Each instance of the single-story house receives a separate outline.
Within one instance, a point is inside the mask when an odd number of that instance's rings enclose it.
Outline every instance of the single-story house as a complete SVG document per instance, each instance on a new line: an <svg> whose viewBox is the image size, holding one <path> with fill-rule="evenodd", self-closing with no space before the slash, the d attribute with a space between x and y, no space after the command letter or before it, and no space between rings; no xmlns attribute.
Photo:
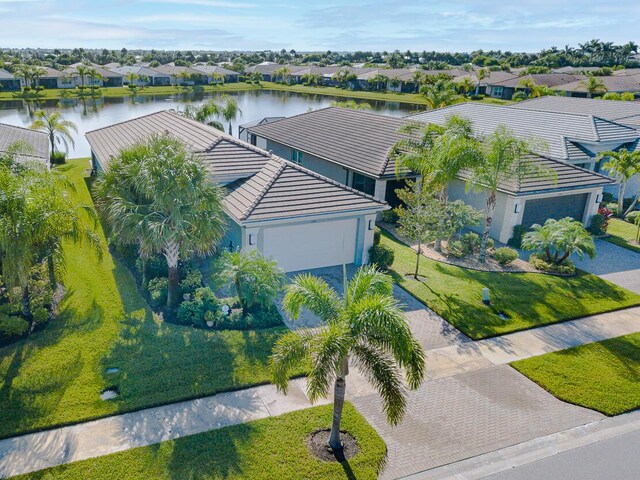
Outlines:
<svg viewBox="0 0 640 480"><path fill-rule="evenodd" d="M257 145L257 137L249 133L249 128L259 125L261 125L284 119L287 117L277 116L271 117L265 117L261 119L243 124L239 126L239 138L244 141L253 145Z"/></svg>
<svg viewBox="0 0 640 480"><path fill-rule="evenodd" d="M165 65L161 65L152 69L170 77L170 85L188 85L203 84L207 75L202 72L191 67L179 66L169 64Z"/></svg>
<svg viewBox="0 0 640 480"><path fill-rule="evenodd" d="M239 73L219 66L213 65L194 65L192 68L202 73L206 79L206 83L209 84L221 83L217 76L224 76L224 83L234 83L238 82L239 77Z"/></svg>
<svg viewBox="0 0 640 480"><path fill-rule="evenodd" d="M18 91L22 89L22 81L20 78L16 77L12 74L6 70L0 69L0 90Z"/></svg>
<svg viewBox="0 0 640 480"><path fill-rule="evenodd" d="M121 87L123 84L123 74L108 70L97 64L86 64L79 62L69 66L69 67L62 72L66 76L72 78L76 86L90 86L92 85L98 87ZM83 79L79 76L77 68L81 66L84 66L95 71L98 74L93 80L89 74L85 75Z"/></svg>
<svg viewBox="0 0 640 480"><path fill-rule="evenodd" d="M527 180L520 186L503 186L503 199L499 200L491 235L502 241L509 239L513 225L537 223L544 219L571 216L588 225L592 215L596 213L604 188L613 186L613 180L597 172L600 166L596 159L598 153L623 147L634 149L638 148L639 132L633 128L590 115L585 115L529 110L514 107L469 103L464 103L415 115L410 118L416 121L441 124L451 115L457 115L471 119L477 135L491 134L499 125L505 125L518 137L540 140L544 144L537 152L533 152L533 161L544 162L546 167L556 171L557 182L540 179ZM472 196L455 187L450 190L452 198L460 198L473 205Z"/></svg>
<svg viewBox="0 0 640 480"><path fill-rule="evenodd" d="M37 161L49 166L49 139L47 133L6 124L0 123L0 154L4 153L11 145L17 142L22 142L30 147L32 151L28 154L21 155L19 160L26 161Z"/></svg>
<svg viewBox="0 0 640 480"><path fill-rule="evenodd" d="M56 89L75 88L76 84L72 76L50 67L39 67L45 70L46 73L38 78L36 82L38 86L41 86L47 89Z"/></svg>
<svg viewBox="0 0 640 480"><path fill-rule="evenodd" d="M337 107L330 107L270 122L261 122L247 129L251 143L255 140L257 146L343 184L361 191L393 206L399 203L394 190L403 187L407 178L416 178L415 174L405 169L396 172L396 164L390 152L393 146L404 136L398 132L399 128L408 122L403 119Z"/></svg>
<svg viewBox="0 0 640 480"><path fill-rule="evenodd" d="M207 125L188 119L173 111L162 111L89 132L85 135L92 149L92 161L98 170L107 169L111 159L118 155L120 151L155 134L169 133L182 141L200 155L212 181L224 186L228 192L223 206L229 221L229 229L221 246L229 249L257 250L277 261L286 272L338 265L345 263L363 264L368 262L368 251L373 243L373 232L376 215L389 206L372 197L226 134Z"/></svg>
<svg viewBox="0 0 640 480"><path fill-rule="evenodd" d="M543 74L531 74L509 78L504 80L498 81L491 79L487 81L486 95L496 98L510 100L516 91L521 90L528 92L528 89L523 87L522 82L528 80L532 80L536 85L541 86L555 87L561 85L565 85L582 80L586 77L579 75L575 75L563 73L547 73Z"/></svg>
<svg viewBox="0 0 640 480"><path fill-rule="evenodd" d="M481 94L489 94L489 85L516 78L519 76L511 72L501 71L485 71L485 76L481 79L478 77L480 76L478 72L471 72L466 75L462 75L455 78L455 82L461 82L468 77L475 86L474 93Z"/></svg>
<svg viewBox="0 0 640 480"><path fill-rule="evenodd" d="M247 67L244 70L245 75L256 73L260 73L262 75L262 79L267 82L272 81L272 73L277 70L283 67L283 65L277 63L269 62L264 62L259 64Z"/></svg>
<svg viewBox="0 0 640 480"><path fill-rule="evenodd" d="M604 84L605 89L598 94L611 93L621 93L630 92L636 94L636 96L640 95L640 73L633 75L600 76L595 78ZM570 96L581 97L587 97L588 93L586 87L586 80L583 80L557 86L553 89Z"/></svg>
<svg viewBox="0 0 640 480"><path fill-rule="evenodd" d="M110 70L123 76L123 84L127 85L131 83L136 86L145 86L149 85L158 86L163 86L170 85L171 79L170 75L162 73L150 68L139 66L124 66L113 68ZM132 82L131 80L131 75L134 75Z"/></svg>

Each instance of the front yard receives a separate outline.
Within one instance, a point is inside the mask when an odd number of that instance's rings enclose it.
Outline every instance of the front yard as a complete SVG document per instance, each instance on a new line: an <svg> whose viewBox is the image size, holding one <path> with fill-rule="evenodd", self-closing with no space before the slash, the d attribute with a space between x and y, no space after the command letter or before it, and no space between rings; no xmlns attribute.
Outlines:
<svg viewBox="0 0 640 480"><path fill-rule="evenodd" d="M341 463L322 461L312 456L306 443L307 436L314 431L331 425L332 406L318 407L195 435L57 467L27 475L19 476L13 479L107 480L118 478L134 480L187 479L301 479L376 479L382 466L386 451L384 443L376 432L350 404L345 404L342 426L356 438L360 451L352 458Z"/></svg>
<svg viewBox="0 0 640 480"><path fill-rule="evenodd" d="M599 411L607 415L615 415L640 408L640 332L624 336L514 362L512 366L561 400Z"/></svg>
<svg viewBox="0 0 640 480"><path fill-rule="evenodd" d="M285 326L270 329L241 331L234 330L210 331L175 325L156 321L137 289L132 275L124 266L110 255L100 228L104 258L101 263L87 245L65 244L66 268L64 279L67 294L61 306L61 314L44 329L25 339L0 349L0 408L3 420L0 426L0 438L152 406L268 382L269 378L267 359L277 338L286 330ZM78 202L90 205L91 199L85 183L84 172L89 166L88 160L75 160L62 167L71 182L75 185ZM105 401L100 399L101 391L114 386L120 394L116 399ZM118 372L108 373L108 369L118 368Z"/></svg>
<svg viewBox="0 0 640 480"><path fill-rule="evenodd" d="M638 226L617 218L611 218L607 232L610 236L602 237L602 239L609 242L624 248L640 253L640 245L636 241Z"/></svg>
<svg viewBox="0 0 640 480"><path fill-rule="evenodd" d="M480 339L636 305L640 304L640 296L593 275L580 271L573 277L566 278L534 273L502 273L477 271L434 261L425 257L421 258L420 263L420 281L406 275L414 271L416 255L414 250L383 231L381 243L393 249L396 258L391 268L391 273L398 284L472 339ZM491 306L482 304L482 287L490 288ZM507 319L501 318L498 313L506 314Z"/></svg>

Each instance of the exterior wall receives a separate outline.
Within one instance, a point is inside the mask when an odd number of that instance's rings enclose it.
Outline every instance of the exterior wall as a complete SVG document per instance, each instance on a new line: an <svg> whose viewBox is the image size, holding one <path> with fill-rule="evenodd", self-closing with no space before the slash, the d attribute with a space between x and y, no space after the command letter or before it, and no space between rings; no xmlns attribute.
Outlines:
<svg viewBox="0 0 640 480"><path fill-rule="evenodd" d="M341 183L346 185L348 170L343 167L306 153L303 154L301 166ZM270 140L266 140L266 148L259 143L262 139L258 138L257 145L259 147L264 148L268 151L287 160L292 160L292 149L289 147Z"/></svg>
<svg viewBox="0 0 640 480"><path fill-rule="evenodd" d="M220 243L220 249L224 249L230 251L232 251L238 248L242 248L243 242L243 229L229 217L225 215L225 218L227 222L227 231L224 236Z"/></svg>
<svg viewBox="0 0 640 480"><path fill-rule="evenodd" d="M22 88L22 80L17 78L12 78L14 79L1 79L0 82L0 90L7 90L11 91L16 90L21 90Z"/></svg>
<svg viewBox="0 0 640 480"><path fill-rule="evenodd" d="M57 88L63 89L64 88L75 88L76 85L72 77L61 77L57 79Z"/></svg>

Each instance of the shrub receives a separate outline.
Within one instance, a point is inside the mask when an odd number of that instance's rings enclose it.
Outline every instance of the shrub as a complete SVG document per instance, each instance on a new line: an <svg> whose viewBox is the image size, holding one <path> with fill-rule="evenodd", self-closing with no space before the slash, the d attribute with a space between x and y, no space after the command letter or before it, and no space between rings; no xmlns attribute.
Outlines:
<svg viewBox="0 0 640 480"><path fill-rule="evenodd" d="M214 327L217 330L240 330L261 329L277 327L283 325L282 318L276 306L250 313L243 317L240 311L234 311L228 316L222 315L217 317L216 323Z"/></svg>
<svg viewBox="0 0 640 480"><path fill-rule="evenodd" d="M509 265L515 261L518 257L518 252L514 249L507 247L502 247L495 250L493 256L499 264L504 265Z"/></svg>
<svg viewBox="0 0 640 480"><path fill-rule="evenodd" d="M522 240L523 236L527 233L528 229L522 225L515 225L513 228L513 232L512 237L508 240L507 244L512 247L517 249L521 248Z"/></svg>
<svg viewBox="0 0 640 480"><path fill-rule="evenodd" d="M33 319L36 325L41 325L47 322L50 318L50 311L43 307L38 307L34 309L33 308L32 313Z"/></svg>
<svg viewBox="0 0 640 480"><path fill-rule="evenodd" d="M495 246L495 242L493 238L488 238L487 241L486 245L488 250L493 250Z"/></svg>
<svg viewBox="0 0 640 480"><path fill-rule="evenodd" d="M369 250L369 262L373 264L377 265L377 267L383 270L388 270L393 263L394 259L394 254L393 250L389 247L384 245L378 244L374 244Z"/></svg>
<svg viewBox="0 0 640 480"><path fill-rule="evenodd" d="M625 217L625 221L630 222L628 223L636 224L637 220L640 216L640 211L633 211L628 213Z"/></svg>
<svg viewBox="0 0 640 480"><path fill-rule="evenodd" d="M183 301L179 306L176 313L176 319L178 324L191 326L193 325L202 326L203 320L203 313L199 304L195 301Z"/></svg>
<svg viewBox="0 0 640 480"><path fill-rule="evenodd" d="M32 269L29 281L29 298L30 306L33 311L39 308L45 308L51 305L53 297L53 293L48 276L47 269L44 263Z"/></svg>
<svg viewBox="0 0 640 480"><path fill-rule="evenodd" d="M609 224L610 219L613 215L612 211L605 207L601 207L598 209L598 213L592 216L590 225L589 230L595 235L601 235L606 234Z"/></svg>
<svg viewBox="0 0 640 480"><path fill-rule="evenodd" d="M397 223L398 219L398 215L394 208L393 210L389 210L383 211L381 215L382 221L388 223L393 224Z"/></svg>
<svg viewBox="0 0 640 480"><path fill-rule="evenodd" d="M612 213L614 216L618 216L618 204L613 202L607 204L603 207L605 208L612 212Z"/></svg>
<svg viewBox="0 0 640 480"><path fill-rule="evenodd" d="M202 287L202 273L196 269L192 269L188 270L182 281L181 281L179 285L181 294L191 294L195 292L198 288Z"/></svg>
<svg viewBox="0 0 640 480"><path fill-rule="evenodd" d="M522 101L528 99L528 96L526 92L522 90L518 90L520 91L516 91L512 96L511 100L514 101Z"/></svg>
<svg viewBox="0 0 640 480"><path fill-rule="evenodd" d="M146 261L147 278L151 279L159 277L168 277L168 272L166 260L160 256L148 258ZM127 253L128 257L122 257L126 259L130 259L132 254L135 259L135 267L140 279L143 275L143 269L144 263L137 253L137 247L133 247L132 252Z"/></svg>
<svg viewBox="0 0 640 480"><path fill-rule="evenodd" d="M540 271L547 273L551 273L563 275L571 275L575 274L575 266L572 261L567 259L561 264L556 264L548 262L537 254L532 254L530 257L529 262L533 267Z"/></svg>
<svg viewBox="0 0 640 480"><path fill-rule="evenodd" d="M523 249L536 251L540 258L544 258L545 262L560 265L566 264L569 260L570 256L575 254L580 258L586 256L592 259L595 255L595 247L593 238L584 228L581 222L569 217L560 220L548 219L543 226L537 224L532 226L532 230L523 237L522 245Z"/></svg>
<svg viewBox="0 0 640 480"><path fill-rule="evenodd" d="M166 304L167 300L168 286L168 279L165 277L157 277L151 279L148 283L147 289L149 293L151 308L158 308Z"/></svg>
<svg viewBox="0 0 640 480"><path fill-rule="evenodd" d="M60 152L56 151L57 152L53 152L50 156L50 160L52 164L56 165L65 164L66 162L66 155L64 152Z"/></svg>
<svg viewBox="0 0 640 480"><path fill-rule="evenodd" d="M619 93L615 92L606 92L602 97L603 100L621 100L621 97Z"/></svg>
<svg viewBox="0 0 640 480"><path fill-rule="evenodd" d="M465 257L468 253L464 245L460 240L455 240L457 241L452 241L448 243L447 247L447 251L448 255L457 258L461 258Z"/></svg>
<svg viewBox="0 0 640 480"><path fill-rule="evenodd" d="M466 254L471 254L479 252L481 244L481 239L478 234L471 232L464 234L459 238L465 250Z"/></svg>
<svg viewBox="0 0 640 480"><path fill-rule="evenodd" d="M484 94L474 94L469 96L469 98L472 100L481 100L486 97L485 96Z"/></svg>
<svg viewBox="0 0 640 480"><path fill-rule="evenodd" d="M223 316L220 310L220 301L215 295L210 287L201 287L196 289L192 300L182 302L178 308L177 313L177 322L183 325L191 325L199 327L203 327L208 320L213 321L215 325L218 319Z"/></svg>
<svg viewBox="0 0 640 480"><path fill-rule="evenodd" d="M623 101L634 101L635 99L635 95L631 92L625 92L621 94L620 99Z"/></svg>
<svg viewBox="0 0 640 480"><path fill-rule="evenodd" d="M21 317L4 315L5 314L0 314L0 335L11 338L14 337L18 337L26 334L29 328L29 322L22 318Z"/></svg>
<svg viewBox="0 0 640 480"><path fill-rule="evenodd" d="M373 245L378 245L380 244L381 236L381 230L377 227L375 227L374 232L373 241Z"/></svg>

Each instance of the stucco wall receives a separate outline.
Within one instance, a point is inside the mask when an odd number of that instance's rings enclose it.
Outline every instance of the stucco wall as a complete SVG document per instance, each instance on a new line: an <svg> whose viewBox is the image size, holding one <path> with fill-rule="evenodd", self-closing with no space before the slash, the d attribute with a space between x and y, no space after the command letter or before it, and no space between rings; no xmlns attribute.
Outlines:
<svg viewBox="0 0 640 480"><path fill-rule="evenodd" d="M343 167L314 156L303 152L303 156L301 164L304 167L343 184L347 181L347 170ZM288 160L292 160L292 149L279 143L267 140L266 145L266 149L276 155Z"/></svg>

